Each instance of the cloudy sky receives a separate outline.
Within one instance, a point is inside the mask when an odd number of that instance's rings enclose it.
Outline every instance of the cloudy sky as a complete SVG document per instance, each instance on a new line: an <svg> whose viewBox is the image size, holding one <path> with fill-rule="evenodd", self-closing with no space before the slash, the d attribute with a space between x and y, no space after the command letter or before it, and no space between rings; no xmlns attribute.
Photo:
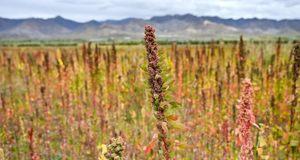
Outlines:
<svg viewBox="0 0 300 160"><path fill-rule="evenodd" d="M27 18L31 17L42 18L50 18L59 15L63 17L81 22L92 20L97 20L99 21L109 19L115 19L117 20L130 17L149 19L153 16L160 16L169 14L169 15L190 13L199 16L218 16L224 18L251 18L255 17L260 18L270 18L279 20L282 19L300 19L300 0L219 0L0 0L0 17L9 18Z"/></svg>

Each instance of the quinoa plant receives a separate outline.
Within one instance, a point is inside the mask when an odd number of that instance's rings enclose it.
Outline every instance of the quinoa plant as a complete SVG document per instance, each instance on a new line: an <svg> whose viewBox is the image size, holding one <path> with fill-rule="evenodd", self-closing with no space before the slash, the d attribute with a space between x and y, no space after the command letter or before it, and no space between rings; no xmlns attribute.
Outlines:
<svg viewBox="0 0 300 160"><path fill-rule="evenodd" d="M240 35L239 49L239 53L238 57L239 57L238 74L238 79L239 77L238 84L240 81L240 79L244 79L245 77L245 54L246 56L244 45L243 37L241 36Z"/></svg>
<svg viewBox="0 0 300 160"><path fill-rule="evenodd" d="M279 63L280 59L279 59L281 55L281 37L279 37L277 41L276 52L276 57L277 65L279 65Z"/></svg>
<svg viewBox="0 0 300 160"><path fill-rule="evenodd" d="M300 42L299 42L294 46L293 51L294 60L292 74L293 72L293 81L292 90L292 94L294 98L292 101L290 109L290 130L289 130L291 134L290 134L291 136L294 130L295 116L296 111L295 108L297 107L298 101L297 83L298 77L299 79L300 69ZM291 138L289 138L287 152L287 159L289 158L290 148L290 146L296 146L294 145L295 144L291 145ZM299 137L298 135L297 137Z"/></svg>
<svg viewBox="0 0 300 160"><path fill-rule="evenodd" d="M149 26L145 26L145 34L144 38L146 45L146 53L148 61L148 66L140 66L143 70L149 73L148 83L151 90L151 101L153 105L154 115L158 121L156 124L156 127L159 133L155 133L151 141L145 150L145 154L148 154L151 150L155 148L155 141L158 140L162 142L164 150L162 153L166 160L168 160L174 157L174 153L171 151L172 147L177 145L181 148L189 148L192 147L184 143L181 143L176 140L172 140L170 136L171 134L170 128L171 129L182 131L188 131L189 129L183 124L177 121L177 116L173 116L173 112L180 109L179 103L175 102L170 94L170 93L175 87L171 85L175 82L172 79L172 75L167 74L172 70L166 66L164 62L163 52L158 52L157 46L158 46L155 40L155 29L148 25Z"/></svg>
<svg viewBox="0 0 300 160"><path fill-rule="evenodd" d="M243 82L244 86L241 99L238 100L239 104L237 107L239 109L238 122L238 127L235 131L238 136L239 141L241 142L241 146L239 154L239 159L244 160L248 160L253 153L252 152L253 143L251 141L251 129L252 123L253 125L255 121L255 117L252 113L253 104L252 97L254 92L252 88L252 84L250 80L246 78Z"/></svg>
<svg viewBox="0 0 300 160"><path fill-rule="evenodd" d="M124 155L123 157L123 152L125 148L123 140L121 137L116 138L118 139L112 138L111 141L112 143L108 146L109 152L104 154L105 157L109 160L125 160Z"/></svg>
<svg viewBox="0 0 300 160"><path fill-rule="evenodd" d="M292 91L294 98L293 102L292 100L291 115L290 124L291 126L290 131L292 131L292 128L294 116L294 111L295 113L294 109L297 105L297 100L298 96L297 89L297 82L300 72L299 74L300 66L300 43L298 43L298 44L294 46L294 50L293 51L294 56L293 73L293 82Z"/></svg>
<svg viewBox="0 0 300 160"><path fill-rule="evenodd" d="M28 130L29 140L30 138L29 148L30 152L29 150L30 154L30 159L33 160L37 160L38 159L38 155L39 154L35 153L33 145L34 145L33 142L34 144L33 139L33 128L31 128Z"/></svg>

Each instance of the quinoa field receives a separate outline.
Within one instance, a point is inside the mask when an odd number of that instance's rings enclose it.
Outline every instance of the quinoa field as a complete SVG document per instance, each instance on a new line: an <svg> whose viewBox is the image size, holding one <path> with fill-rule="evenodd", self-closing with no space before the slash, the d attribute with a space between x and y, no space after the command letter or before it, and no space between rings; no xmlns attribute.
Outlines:
<svg viewBox="0 0 300 160"><path fill-rule="evenodd" d="M298 101L300 60L300 41L282 40L278 37L268 41L243 40L242 36L235 41L227 42L221 40L215 41L188 43L175 42L164 44L155 41L155 30L150 26L145 26L144 42L130 45L108 42L104 44L97 42L83 42L70 46L2 46L0 52L0 160L36 160L40 159L51 160L145 160L174 159L179 160L266 159L284 159L295 160L300 159L300 109Z"/></svg>

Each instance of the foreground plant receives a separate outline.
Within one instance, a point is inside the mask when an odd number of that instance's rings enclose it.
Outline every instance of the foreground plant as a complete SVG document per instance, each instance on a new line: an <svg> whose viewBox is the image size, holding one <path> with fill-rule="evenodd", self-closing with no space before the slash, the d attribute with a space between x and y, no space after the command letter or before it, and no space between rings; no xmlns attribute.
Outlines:
<svg viewBox="0 0 300 160"><path fill-rule="evenodd" d="M294 98L292 101L290 109L290 135L292 135L294 127L296 111L295 109L296 109L298 102L297 82L299 77L300 65L300 40L294 47L292 53L293 51L294 60L292 74L293 72L293 81L292 90L292 94ZM290 145L291 138L289 138L287 152L287 160L289 157L290 149ZM293 144L292 146L298 146L294 144Z"/></svg>
<svg viewBox="0 0 300 160"><path fill-rule="evenodd" d="M173 116L173 112L181 108L180 107L179 104L173 100L173 96L170 95L170 92L174 90L172 75L168 75L171 69L164 64L164 59L162 51L158 53L157 47L158 45L155 40L155 30L150 26L145 26L145 34L144 38L146 45L146 53L148 60L148 66L140 66L143 70L149 73L148 83L151 90L151 94L152 96L151 101L153 105L154 115L157 119L156 127L158 132L154 134L152 140L147 147L144 154L148 154L151 150L155 148L155 143L157 139L162 143L164 150L160 150L160 153L168 160L174 156L173 152L171 151L171 147L175 146L179 146L181 148L190 148L191 146L179 142L170 138L170 129L173 129L181 131L188 131L187 127L181 123L177 121L177 116ZM174 143L172 146L172 142Z"/></svg>
<svg viewBox="0 0 300 160"><path fill-rule="evenodd" d="M109 152L104 154L105 157L109 160L125 160L125 158L123 156L123 152L125 148L124 146L123 139L120 137L116 139L114 138L111 139L112 142L108 147Z"/></svg>
<svg viewBox="0 0 300 160"><path fill-rule="evenodd" d="M252 113L253 104L252 99L253 94L254 92L252 88L252 84L250 80L251 79L246 78L243 82L244 86L242 94L242 97L238 100L239 104L237 107L239 109L238 122L238 127L235 131L238 136L239 141L241 142L241 146L239 154L239 159L244 160L246 160L251 159L252 151L253 144L251 141L251 129L252 125L258 126L253 122L255 122L255 118Z"/></svg>

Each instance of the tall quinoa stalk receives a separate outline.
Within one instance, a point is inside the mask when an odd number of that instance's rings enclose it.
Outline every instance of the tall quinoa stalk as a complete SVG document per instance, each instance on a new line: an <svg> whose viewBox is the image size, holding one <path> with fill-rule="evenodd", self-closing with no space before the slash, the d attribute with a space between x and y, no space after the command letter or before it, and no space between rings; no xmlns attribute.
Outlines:
<svg viewBox="0 0 300 160"><path fill-rule="evenodd" d="M179 67L180 59L178 50L175 48L175 75L176 73L175 77L176 75L176 80L178 80L180 75L179 74Z"/></svg>
<svg viewBox="0 0 300 160"><path fill-rule="evenodd" d="M113 84L114 82L114 78L117 71L117 64L118 66L117 61L117 51L115 45L115 44L113 41L112 48L111 52L112 52L111 54L112 58L111 56L112 60L111 58L112 64L111 68L112 67L115 68L111 70L112 74L111 72L111 80Z"/></svg>
<svg viewBox="0 0 300 160"><path fill-rule="evenodd" d="M292 129L294 114L294 109L297 105L298 94L297 91L297 81L299 76L300 64L300 43L298 43L294 48L293 52L294 56L293 73L293 80L292 93L294 96L294 100L292 101L291 114L290 124L291 126L290 131L292 131L293 127Z"/></svg>
<svg viewBox="0 0 300 160"><path fill-rule="evenodd" d="M30 155L29 159L33 160L37 160L38 159L38 155L39 154L35 153L33 145L34 141L33 143L33 128L32 127L28 130L29 140L30 140L29 147L29 151Z"/></svg>
<svg viewBox="0 0 300 160"><path fill-rule="evenodd" d="M230 80L231 70L231 66L229 61L226 67L227 79L227 85L228 93L230 88L230 86L229 88L230 84Z"/></svg>
<svg viewBox="0 0 300 160"><path fill-rule="evenodd" d="M151 101L153 105L155 113L154 114L158 121L156 124L156 127L159 133L155 133L151 141L145 150L145 154L148 154L151 150L155 148L155 141L158 140L163 144L163 148L162 154L166 160L172 159L174 155L171 150L171 143L175 143L172 146L178 145L179 147L186 148L190 148L191 146L181 143L176 140L172 140L169 136L169 129L172 129L180 131L188 131L187 127L181 123L177 121L177 116L173 116L172 112L180 108L178 103L172 100L172 96L170 96L168 92L172 91L175 88L171 85L175 82L172 79L172 75L168 75L168 73L171 69L164 65L162 52L158 53L157 46L158 46L155 40L155 29L148 25L149 26L145 26L145 34L144 38L146 45L146 53L148 61L148 66L141 66L141 69L149 73L148 83L151 90L152 99Z"/></svg>
<svg viewBox="0 0 300 160"><path fill-rule="evenodd" d="M212 39L211 44L211 57L214 57L214 49L215 51L214 39Z"/></svg>
<svg viewBox="0 0 300 160"><path fill-rule="evenodd" d="M252 151L253 144L251 141L251 127L253 123L254 125L255 119L255 118L252 113L252 109L253 105L252 98L254 92L252 88L252 84L250 80L246 78L243 82L244 86L242 94L242 97L238 100L239 104L238 106L237 104L237 109L239 109L238 122L238 126L235 131L235 132L238 136L239 141L241 142L241 146L239 154L239 159L244 160L252 159L249 157L253 154Z"/></svg>
<svg viewBox="0 0 300 160"><path fill-rule="evenodd" d="M240 59L239 66L240 78L243 78L241 79L245 78L245 70L244 72L245 65L244 67L245 63L245 59L246 53L244 47L243 37L241 36L240 35L239 50L239 61Z"/></svg>
<svg viewBox="0 0 300 160"><path fill-rule="evenodd" d="M294 97L294 98L291 104L290 111L290 132L293 132L294 119L295 113L295 108L297 105L298 98L297 87L297 82L300 72L299 74L300 66L300 42L297 42L299 43L295 45L293 49L294 62L293 67L292 74L293 72L293 78L292 93ZM287 154L287 160L289 157L289 151L290 153L289 146L288 147ZM290 146L290 137L289 139L288 146L289 144Z"/></svg>
<svg viewBox="0 0 300 160"><path fill-rule="evenodd" d="M278 66L279 64L280 59L279 59L281 55L281 37L279 37L277 42L276 51L276 62Z"/></svg>

